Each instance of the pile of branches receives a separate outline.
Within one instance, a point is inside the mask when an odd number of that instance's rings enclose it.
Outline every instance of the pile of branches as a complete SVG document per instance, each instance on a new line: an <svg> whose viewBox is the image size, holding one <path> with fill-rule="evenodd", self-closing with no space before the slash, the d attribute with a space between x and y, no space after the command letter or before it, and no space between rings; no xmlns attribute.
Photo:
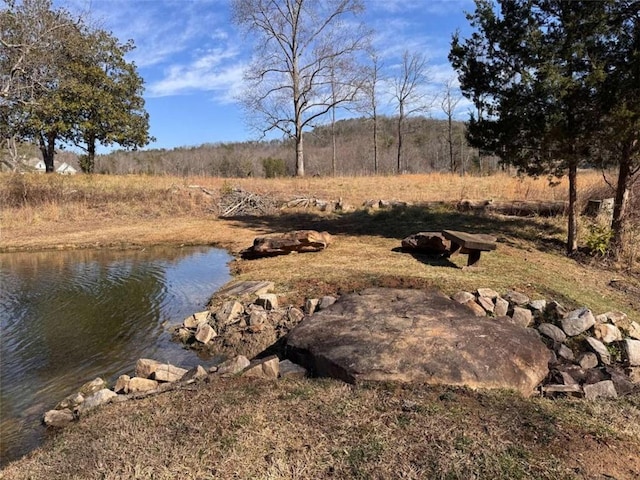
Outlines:
<svg viewBox="0 0 640 480"><path fill-rule="evenodd" d="M243 190L243 189L236 187L222 194L219 203L219 217L248 216L257 216L274 214L278 208L278 203L277 199L266 195L262 195Z"/></svg>

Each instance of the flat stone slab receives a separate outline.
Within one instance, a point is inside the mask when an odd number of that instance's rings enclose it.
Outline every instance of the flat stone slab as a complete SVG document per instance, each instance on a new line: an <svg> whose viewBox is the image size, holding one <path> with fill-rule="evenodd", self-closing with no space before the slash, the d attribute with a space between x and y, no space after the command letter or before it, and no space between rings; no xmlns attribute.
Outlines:
<svg viewBox="0 0 640 480"><path fill-rule="evenodd" d="M304 366L316 375L337 378L352 383L367 381L384 381L455 385L473 388L500 388L515 389L529 396L548 373L548 363L551 354L534 330L515 325L507 317L481 318L473 316L468 309L436 291L372 288L356 294L345 295L327 309L306 317L287 337L286 356L296 363Z"/></svg>

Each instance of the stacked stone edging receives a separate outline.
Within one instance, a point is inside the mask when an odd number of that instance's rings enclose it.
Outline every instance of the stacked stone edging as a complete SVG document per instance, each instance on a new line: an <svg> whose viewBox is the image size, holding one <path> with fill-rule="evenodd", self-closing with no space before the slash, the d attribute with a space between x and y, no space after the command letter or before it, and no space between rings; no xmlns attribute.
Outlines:
<svg viewBox="0 0 640 480"><path fill-rule="evenodd" d="M596 316L588 307L569 310L557 301L532 300L525 294L512 290L502 296L492 289L479 288L475 293L460 291L451 298L468 307L477 316L495 317L496 321L507 320L523 327L536 329L554 356L549 364L550 373L540 387L541 393L548 396L571 394L589 399L602 398L614 398L620 395L640 390L640 324L630 319L623 312L611 311Z"/></svg>

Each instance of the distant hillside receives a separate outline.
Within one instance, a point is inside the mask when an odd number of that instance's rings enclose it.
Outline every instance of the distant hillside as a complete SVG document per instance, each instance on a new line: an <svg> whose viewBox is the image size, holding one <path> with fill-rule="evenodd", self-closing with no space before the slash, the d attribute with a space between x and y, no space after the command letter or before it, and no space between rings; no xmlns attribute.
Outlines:
<svg viewBox="0 0 640 480"><path fill-rule="evenodd" d="M183 147L169 150L155 149L132 152L118 151L96 158L96 173L133 173L222 176L226 177L265 176L265 168L272 175L292 175L295 170L295 155L293 143L287 140L279 141L206 144L196 147ZM409 172L449 171L450 167L449 149L446 121L418 117L407 120L404 131L403 170ZM341 175L371 175L374 171L372 121L364 119L347 119L335 123L336 150L336 174ZM305 135L305 167L308 175L328 175L332 174L333 143L330 125L321 125ZM477 150L469 147L464 139L464 123L453 122L453 152L455 161L462 164L464 171L487 172L496 168L496 158L479 159ZM397 151L396 118L384 117L379 120L378 142L379 174L390 174L396 171Z"/></svg>

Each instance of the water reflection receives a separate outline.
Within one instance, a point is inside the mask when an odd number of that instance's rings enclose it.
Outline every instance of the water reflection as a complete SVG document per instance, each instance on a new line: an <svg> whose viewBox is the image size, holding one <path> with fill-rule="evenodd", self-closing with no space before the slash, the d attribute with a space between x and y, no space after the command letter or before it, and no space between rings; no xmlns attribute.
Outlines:
<svg viewBox="0 0 640 480"><path fill-rule="evenodd" d="M136 360L141 357L149 357L179 365L190 366L203 362L171 340L163 324L176 323L205 305L209 295L229 280L227 264L230 258L226 252L209 248L155 248L138 251L87 251L18 253L0 254L0 427L0 462L4 463L25 453L41 441L44 431L39 422L43 411L53 407L56 402L76 390L82 383L98 376L112 381L122 373L131 373Z"/></svg>

